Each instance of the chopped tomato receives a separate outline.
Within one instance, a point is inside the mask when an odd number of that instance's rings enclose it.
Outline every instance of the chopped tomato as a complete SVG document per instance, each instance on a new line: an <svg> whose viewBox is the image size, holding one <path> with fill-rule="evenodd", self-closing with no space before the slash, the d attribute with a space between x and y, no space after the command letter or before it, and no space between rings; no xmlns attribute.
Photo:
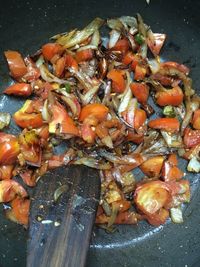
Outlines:
<svg viewBox="0 0 200 267"><path fill-rule="evenodd" d="M15 163L15 162L17 159L18 154L20 153L20 149L19 144L17 138L13 136L13 137L8 139L4 139L4 140L0 142L0 165L9 165Z"/></svg>
<svg viewBox="0 0 200 267"><path fill-rule="evenodd" d="M136 81L143 80L145 77L147 73L147 71L145 67L144 66L140 66L138 63L135 68L134 78Z"/></svg>
<svg viewBox="0 0 200 267"><path fill-rule="evenodd" d="M5 51L4 53L7 60L10 71L12 77L16 79L22 78L27 72L27 68L23 59L20 53L16 51L15 51L7 50L9 51Z"/></svg>
<svg viewBox="0 0 200 267"><path fill-rule="evenodd" d="M170 132L178 132L180 127L180 123L179 123L178 119L174 118L156 118L158 119L151 120L148 124L150 128L158 129L163 130Z"/></svg>
<svg viewBox="0 0 200 267"><path fill-rule="evenodd" d="M54 43L48 43L42 46L42 53L45 59L50 61L56 54L61 54L63 50L62 46L60 44Z"/></svg>
<svg viewBox="0 0 200 267"><path fill-rule="evenodd" d="M41 165L42 155L42 150L39 137L36 132L37 131L32 130L28 131L24 130L19 136L19 141L21 153L22 157L23 155L23 160L29 165L38 167Z"/></svg>
<svg viewBox="0 0 200 267"><path fill-rule="evenodd" d="M138 209L144 213L144 214L149 215L155 214L157 212L166 205L170 201L171 197L169 190L167 186L164 182L160 181L152 181L141 185L137 187L135 192L134 195L134 200Z"/></svg>
<svg viewBox="0 0 200 267"><path fill-rule="evenodd" d="M19 173L19 174L25 184L31 187L34 187L36 184L36 180L33 174L33 170L29 169L26 170Z"/></svg>
<svg viewBox="0 0 200 267"><path fill-rule="evenodd" d="M129 47L129 43L127 39L120 39L120 41L119 39L115 45L111 50L116 51L120 51L124 54L128 51L130 46Z"/></svg>
<svg viewBox="0 0 200 267"><path fill-rule="evenodd" d="M30 107L31 109L34 102L30 100L27 100L24 104L22 108L16 112L15 113L13 116L13 118L16 124L22 128L38 128L42 126L43 125L43 121L41 113L27 113L27 111Z"/></svg>
<svg viewBox="0 0 200 267"><path fill-rule="evenodd" d="M178 167L178 162L176 154L171 154L168 159L169 160L166 160L163 166L162 171L162 176L164 180L164 181L169 182L167 181L180 180L184 175L184 174Z"/></svg>
<svg viewBox="0 0 200 267"><path fill-rule="evenodd" d="M165 62L161 63L161 68L174 69L172 68L179 70L181 72L182 72L187 75L189 74L189 68L186 66L182 64L180 64L176 62L168 61L169 62Z"/></svg>
<svg viewBox="0 0 200 267"><path fill-rule="evenodd" d="M124 211L126 212L119 212L116 217L114 223L115 224L137 224L138 220L138 217L142 217L140 216L134 212L128 211ZM99 214L96 218L95 224L103 224L108 223L110 217L106 216L103 212L103 214Z"/></svg>
<svg viewBox="0 0 200 267"><path fill-rule="evenodd" d="M186 128L184 132L184 136L183 140L186 147L186 148L190 148L200 144L200 130L193 130L189 128Z"/></svg>
<svg viewBox="0 0 200 267"><path fill-rule="evenodd" d="M60 57L56 62L54 66L55 75L58 77L60 77L62 75L65 68L65 64L66 60L65 57Z"/></svg>
<svg viewBox="0 0 200 267"><path fill-rule="evenodd" d="M126 85L125 79L124 76L124 72L123 70L113 69L109 71L107 75L107 78L111 80L112 82L112 91L118 93L123 93L125 89Z"/></svg>
<svg viewBox="0 0 200 267"><path fill-rule="evenodd" d="M51 105L51 110L52 116L51 120L49 124L49 132L51 133L66 134L78 136L79 135L79 131L71 117L68 114L65 108L60 103L56 102L55 104Z"/></svg>
<svg viewBox="0 0 200 267"><path fill-rule="evenodd" d="M140 166L140 168L144 174L150 177L159 177L163 164L165 158L163 157L165 156L156 156L154 157L153 157L147 160L143 163Z"/></svg>
<svg viewBox="0 0 200 267"><path fill-rule="evenodd" d="M12 221L16 222L17 223L21 224L25 226L28 226L29 213L30 207L30 200L28 199L23 199L18 197L18 198L15 199L11 201L11 210L6 210L6 217Z"/></svg>
<svg viewBox="0 0 200 267"><path fill-rule="evenodd" d="M180 87L178 86L177 86L172 89L164 90L166 91L157 92L156 95L155 94L157 104L161 106L165 106L169 105L176 106L180 105L183 101L183 97L184 97L183 93Z"/></svg>
<svg viewBox="0 0 200 267"><path fill-rule="evenodd" d="M13 200L17 196L23 198L27 197L27 193L25 189L17 182L11 179L9 180L4 180L0 181L0 203L5 202L9 202Z"/></svg>
<svg viewBox="0 0 200 267"><path fill-rule="evenodd" d="M147 38L147 44L149 48L154 55L155 56L159 55L160 51L164 44L166 38L166 34L154 33L153 32L154 42L152 42L150 38Z"/></svg>
<svg viewBox="0 0 200 267"><path fill-rule="evenodd" d="M4 165L0 166L0 180L8 180L12 178L12 174L14 167L14 165Z"/></svg>
<svg viewBox="0 0 200 267"><path fill-rule="evenodd" d="M142 83L138 83L134 82L136 83L131 83L130 86L131 89L133 94L137 99L140 103L145 104L146 104L149 94L149 88L146 84Z"/></svg>
<svg viewBox="0 0 200 267"><path fill-rule="evenodd" d="M94 143L96 134L95 132L96 131L92 129L92 126L86 123L82 123L84 124L81 127L81 136L85 142L86 141L88 143Z"/></svg>
<svg viewBox="0 0 200 267"><path fill-rule="evenodd" d="M134 122L134 129L137 131L139 131L144 125L147 118L146 113L144 110L140 109L136 109L135 111Z"/></svg>
<svg viewBox="0 0 200 267"><path fill-rule="evenodd" d="M93 50L91 49L86 49L76 52L75 58L78 63L85 61L88 61L92 59L94 54L93 55Z"/></svg>
<svg viewBox="0 0 200 267"><path fill-rule="evenodd" d="M200 109L199 109L195 111L193 116L192 123L193 128L197 130L200 130Z"/></svg>
<svg viewBox="0 0 200 267"><path fill-rule="evenodd" d="M129 51L129 52L126 53L122 60L122 63L126 65L127 65L131 64L131 68L134 72L135 71L136 65L139 63L140 59L139 55L135 54L133 54L133 53Z"/></svg>
<svg viewBox="0 0 200 267"><path fill-rule="evenodd" d="M132 143L140 144L142 143L144 139L144 135L142 134L137 134L133 132L128 131L128 133L126 137L126 140L129 141L134 142Z"/></svg>
<svg viewBox="0 0 200 267"><path fill-rule="evenodd" d="M9 95L26 96L30 96L32 92L32 89L30 84L24 83L16 83L8 87L4 90L4 93Z"/></svg>
<svg viewBox="0 0 200 267"><path fill-rule="evenodd" d="M87 117L94 117L98 119L99 121L103 121L107 117L109 110L105 105L98 103L92 103L94 104L89 104L83 107L81 111L79 119L80 121L84 121Z"/></svg>
<svg viewBox="0 0 200 267"><path fill-rule="evenodd" d="M65 60L66 68L75 68L73 69L78 70L78 64L76 60L70 55L68 55L70 54L66 55Z"/></svg>
<svg viewBox="0 0 200 267"><path fill-rule="evenodd" d="M168 218L169 218L169 211L163 208L159 209L161 210L157 210L159 211L151 215L145 216L146 219L151 225L158 226L165 223Z"/></svg>
<svg viewBox="0 0 200 267"><path fill-rule="evenodd" d="M26 57L24 60L27 67L27 73L23 76L23 80L25 80L29 82L32 82L37 80L40 76L40 71L39 69L30 57Z"/></svg>

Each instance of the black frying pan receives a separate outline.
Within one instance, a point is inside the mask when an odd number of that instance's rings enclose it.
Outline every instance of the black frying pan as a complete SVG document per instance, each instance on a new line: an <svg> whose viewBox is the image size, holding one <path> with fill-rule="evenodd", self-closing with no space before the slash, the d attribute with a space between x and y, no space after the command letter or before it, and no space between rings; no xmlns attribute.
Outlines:
<svg viewBox="0 0 200 267"><path fill-rule="evenodd" d="M163 50L163 57L172 60L183 62L191 68L191 75L194 81L194 86L198 92L200 80L200 20L199 16L200 2L196 0L151 0L150 5L144 0L125 0L121 1L91 0L84 1L54 0L6 0L1 2L0 13L0 90L2 90L9 84L10 80L3 55L3 51L7 49L18 49L25 55L34 52L54 34L68 30L72 28L84 26L95 17L99 16L104 18L125 15L133 15L137 12L141 13L147 23L152 26L153 31L164 32L168 35L167 42ZM134 267L174 266L178 267L189 266L196 267L200 266L200 186L199 175L189 174L192 187L192 199L190 204L185 207L184 214L185 222L181 225L176 225L169 222L159 227L152 227L143 221L137 226L124 226L118 227L118 231L113 234L106 234L103 230L95 229L88 258L87 267L113 267L127 266ZM0 267L25 267L27 232L17 225L6 220L0 214ZM13 112L21 106L20 101L14 98L0 95L0 110ZM12 123L9 130L15 133L19 130Z"/></svg>

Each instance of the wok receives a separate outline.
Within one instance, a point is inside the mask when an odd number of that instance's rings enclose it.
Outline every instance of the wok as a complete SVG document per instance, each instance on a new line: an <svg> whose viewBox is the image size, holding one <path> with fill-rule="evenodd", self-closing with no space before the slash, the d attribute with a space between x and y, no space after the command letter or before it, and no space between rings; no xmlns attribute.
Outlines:
<svg viewBox="0 0 200 267"><path fill-rule="evenodd" d="M200 2L192 0L151 0L149 5L143 0L112 0L108 1L104 0L97 1L93 0L82 1L48 0L39 1L19 0L7 0L1 2L0 15L0 88L1 92L11 81L2 52L7 49L20 50L24 55L33 53L44 43L48 41L49 37L59 32L63 32L76 27L82 27L98 15L102 18L125 15L133 15L137 12L141 13L146 23L151 25L154 32L165 32L168 37L162 55L166 59L186 63L191 69L191 76L194 82L194 87L200 93L199 85L200 81L200 21L199 16ZM137 226L120 226L114 234L108 234L95 227L87 262L87 267L114 266L149 267L159 266L194 267L200 266L200 183L199 174L186 174L191 182L192 192L192 201L184 208L184 223L178 226L168 221L165 225L158 227L153 227L143 221ZM0 267L25 267L27 232L20 226L5 220L1 211L0 216ZM11 113L17 110L22 105L22 100L17 100L13 97L8 97L0 95L0 109ZM17 133L18 129L12 122L8 131ZM182 162L183 167L186 162Z"/></svg>

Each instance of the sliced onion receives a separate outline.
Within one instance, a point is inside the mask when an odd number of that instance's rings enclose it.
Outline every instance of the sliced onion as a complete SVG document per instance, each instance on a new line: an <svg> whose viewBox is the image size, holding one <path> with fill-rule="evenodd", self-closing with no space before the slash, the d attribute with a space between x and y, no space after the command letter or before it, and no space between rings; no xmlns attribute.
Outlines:
<svg viewBox="0 0 200 267"><path fill-rule="evenodd" d="M94 88L93 87L92 81L88 75L81 71L76 71L75 69L71 68L69 68L70 73L79 81L86 91L89 91Z"/></svg>
<svg viewBox="0 0 200 267"><path fill-rule="evenodd" d="M2 129L7 126L9 125L11 119L11 115L8 113L4 112L0 112L0 129Z"/></svg>
<svg viewBox="0 0 200 267"><path fill-rule="evenodd" d="M100 41L100 34L99 30L97 30L93 33L92 37L90 45L91 43L91 45L96 47L97 48L98 48Z"/></svg>
<svg viewBox="0 0 200 267"><path fill-rule="evenodd" d="M41 67L39 67L42 79L46 81L47 82L51 83L54 82L60 84L65 84L70 83L67 80L61 79L58 78L51 73L43 63L42 65L39 66Z"/></svg>
<svg viewBox="0 0 200 267"><path fill-rule="evenodd" d="M170 216L173 222L176 223L183 223L183 216L182 211L180 205L179 207L171 208L170 211Z"/></svg>
<svg viewBox="0 0 200 267"><path fill-rule="evenodd" d="M68 33L64 35L63 35L57 39L57 43L64 45L65 48L70 48L74 46L83 42L84 41L89 37L96 31L101 27L104 22L105 21L100 18L96 18L82 30L80 31L76 31Z"/></svg>
<svg viewBox="0 0 200 267"><path fill-rule="evenodd" d="M114 30L116 30L120 32L122 31L123 27L123 26L122 22L118 19L111 19L107 20L107 23L108 27Z"/></svg>
<svg viewBox="0 0 200 267"><path fill-rule="evenodd" d="M198 158L194 157L189 161L188 167L187 165L187 170L190 172L194 172L199 173L200 171L200 162L196 159Z"/></svg>
<svg viewBox="0 0 200 267"><path fill-rule="evenodd" d="M182 138L181 138L180 134L165 132L167 131L161 131L161 133L164 139L168 146L169 147L175 148L179 148L183 146Z"/></svg>
<svg viewBox="0 0 200 267"><path fill-rule="evenodd" d="M148 59L148 63L151 70L152 74L154 74L158 72L160 68L160 62L157 61L159 60L153 59Z"/></svg>
<svg viewBox="0 0 200 267"><path fill-rule="evenodd" d="M119 39L121 34L120 32L116 30L112 30L110 33L110 37L108 45L109 49L113 48Z"/></svg>
<svg viewBox="0 0 200 267"><path fill-rule="evenodd" d="M125 89L124 93L119 96L121 99L121 101L118 109L118 113L121 117L121 113L126 110L132 97L132 92L130 88L131 78L129 72L126 71L127 81L126 85L126 89Z"/></svg>
<svg viewBox="0 0 200 267"><path fill-rule="evenodd" d="M75 165L82 165L82 164L89 167L96 169L104 170L108 170L111 169L111 166L109 162L103 162L90 157L84 157L75 161L74 162Z"/></svg>
<svg viewBox="0 0 200 267"><path fill-rule="evenodd" d="M137 21L135 17L127 16L123 16L118 19L125 25L130 27L131 28L137 28L138 24L137 26Z"/></svg>
<svg viewBox="0 0 200 267"><path fill-rule="evenodd" d="M42 66L44 62L45 62L43 56L40 56L36 62L37 63L35 63L38 68L40 68L41 64Z"/></svg>
<svg viewBox="0 0 200 267"><path fill-rule="evenodd" d="M69 186L66 184L64 185L63 185L57 188L54 193L54 201L57 202L61 195L69 190Z"/></svg>
<svg viewBox="0 0 200 267"><path fill-rule="evenodd" d="M51 117L49 113L48 106L48 100L46 99L43 106L42 111L42 116L43 120L48 122L49 120L50 122Z"/></svg>
<svg viewBox="0 0 200 267"><path fill-rule="evenodd" d="M190 102L190 100L186 100L186 113L181 126L181 131L182 135L185 129L189 124L190 122L194 111L198 109L200 105L200 97L195 96Z"/></svg>
<svg viewBox="0 0 200 267"><path fill-rule="evenodd" d="M85 105L89 104L92 99L96 94L99 89L100 83L99 85L93 86L93 88L88 91L85 95L79 94L80 97L83 105Z"/></svg>
<svg viewBox="0 0 200 267"><path fill-rule="evenodd" d="M82 51L88 49L93 49L94 50L98 48L94 45L88 44L90 45L83 46L76 50L78 51Z"/></svg>

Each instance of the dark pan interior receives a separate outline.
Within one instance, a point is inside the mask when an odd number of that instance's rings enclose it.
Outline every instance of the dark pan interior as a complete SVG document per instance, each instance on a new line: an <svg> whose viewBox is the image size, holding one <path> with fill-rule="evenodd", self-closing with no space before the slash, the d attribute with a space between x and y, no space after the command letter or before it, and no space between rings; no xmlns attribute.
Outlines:
<svg viewBox="0 0 200 267"><path fill-rule="evenodd" d="M75 27L81 27L85 25L95 17L99 16L104 18L125 15L135 15L138 11L142 15L147 24L151 25L154 32L164 32L168 34L167 42L163 50L162 56L167 59L186 63L191 69L191 73L194 83L194 87L199 92L200 74L200 21L199 16L200 2L189 0L151 0L150 5L143 0L108 1L104 0L96 1L89 0L85 1L47 0L23 1L7 0L1 2L0 15L0 92L11 82L3 55L3 51L7 49L20 50L24 55L33 53L44 43L48 41L49 37L59 32L63 32ZM186 174L192 185L192 199L190 204L185 207L184 214L185 222L181 225L177 225L167 222L164 226L152 227L143 221L137 226L122 226L113 234L108 234L101 230L95 228L88 257L87 267L113 266L136 267L142 266L152 267L157 266L196 267L200 266L200 206L199 175ZM7 221L0 211L0 267L13 267L17 266L24 267L26 258L26 244L27 232L22 227ZM22 100L0 95L0 110L14 112L21 106ZM9 131L15 133L19 131L17 127L11 123ZM183 168L186 162L181 162Z"/></svg>

